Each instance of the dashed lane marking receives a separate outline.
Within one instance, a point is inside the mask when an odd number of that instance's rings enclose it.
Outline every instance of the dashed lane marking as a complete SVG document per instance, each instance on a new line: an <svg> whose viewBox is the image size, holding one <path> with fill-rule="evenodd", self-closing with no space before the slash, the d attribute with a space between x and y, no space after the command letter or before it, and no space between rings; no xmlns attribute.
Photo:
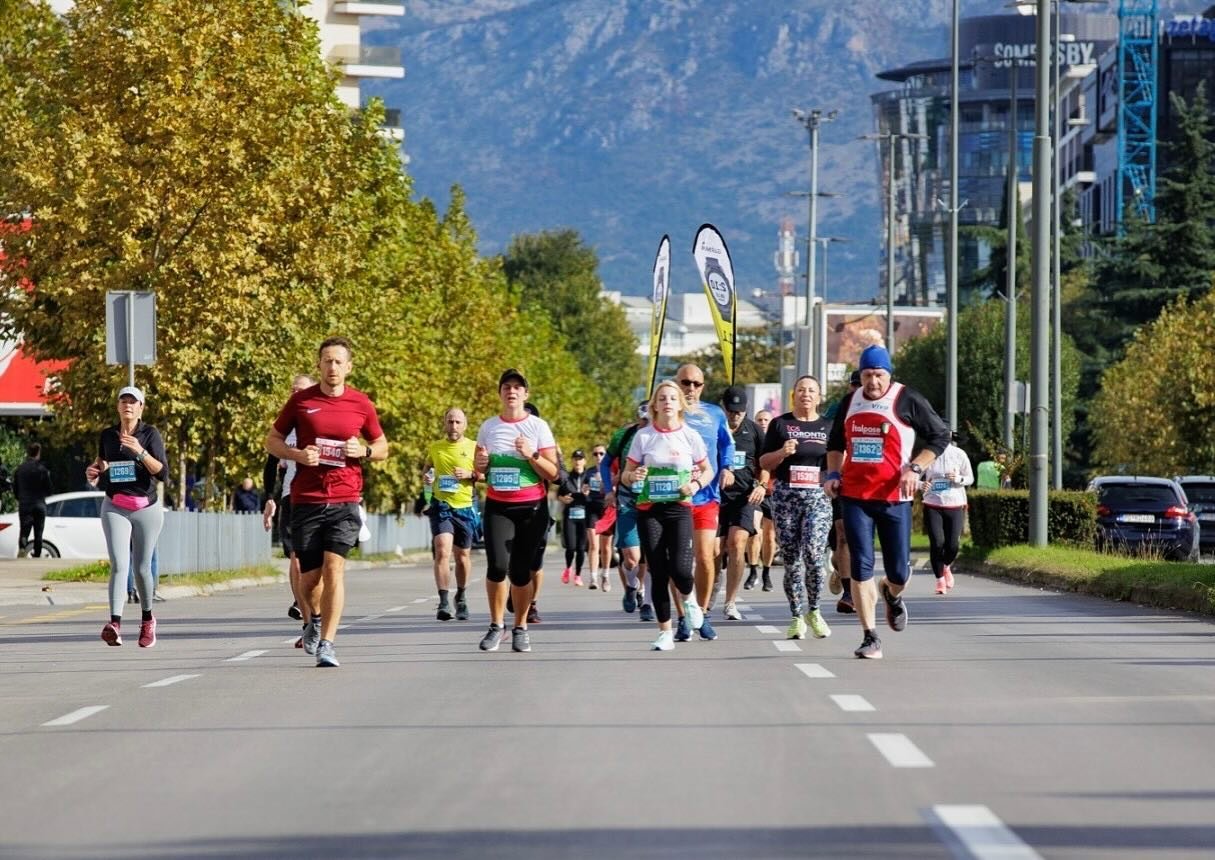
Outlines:
<svg viewBox="0 0 1215 860"><path fill-rule="evenodd" d="M951 836L960 842L966 856L975 860L1042 860L1041 856L1014 833L987 807L980 805L939 805L932 808L932 812L938 822L948 829Z"/></svg>
<svg viewBox="0 0 1215 860"><path fill-rule="evenodd" d="M404 605L402 606L391 607L385 611L389 613L398 612L406 610L409 607Z"/></svg>
<svg viewBox="0 0 1215 860"><path fill-rule="evenodd" d="M754 613L750 613L745 616L745 620L750 621L757 621L764 620L764 616L760 614Z"/></svg>
<svg viewBox="0 0 1215 860"><path fill-rule="evenodd" d="M144 688L153 688L164 687L202 676L199 674L182 674L169 677L143 685Z"/></svg>
<svg viewBox="0 0 1215 860"><path fill-rule="evenodd" d="M751 605L743 603L738 603L736 606L737 609L742 612L750 612L754 609Z"/></svg>
<svg viewBox="0 0 1215 860"><path fill-rule="evenodd" d="M842 710L846 712L869 712L876 711L876 708L862 696L853 694L832 694L830 697L835 704Z"/></svg>
<svg viewBox="0 0 1215 860"><path fill-rule="evenodd" d="M803 673L806 677L814 679L832 678L836 677L831 671L819 664L813 663L799 663L794 666Z"/></svg>
<svg viewBox="0 0 1215 860"><path fill-rule="evenodd" d="M902 768L923 768L934 767L934 763L905 735L897 733L871 733L866 736L882 754L892 766Z"/></svg>
<svg viewBox="0 0 1215 860"><path fill-rule="evenodd" d="M413 604L417 604L426 603L429 601L429 598L418 598L413 601Z"/></svg>
<svg viewBox="0 0 1215 860"><path fill-rule="evenodd" d="M757 625L756 630L762 634L766 634L770 635L779 633L780 631L778 627L769 625Z"/></svg>
<svg viewBox="0 0 1215 860"><path fill-rule="evenodd" d="M43 723L42 726L61 726L70 725L85 719L91 716L107 709L109 705L95 705L80 708L67 714L52 720Z"/></svg>
<svg viewBox="0 0 1215 860"><path fill-rule="evenodd" d="M782 652L800 652L801 648L796 641L786 640L777 640L772 643L776 650Z"/></svg>
<svg viewBox="0 0 1215 860"><path fill-rule="evenodd" d="M227 662L247 661L256 657L266 654L267 650L251 650L253 651L248 651L234 657L229 658L225 661Z"/></svg>

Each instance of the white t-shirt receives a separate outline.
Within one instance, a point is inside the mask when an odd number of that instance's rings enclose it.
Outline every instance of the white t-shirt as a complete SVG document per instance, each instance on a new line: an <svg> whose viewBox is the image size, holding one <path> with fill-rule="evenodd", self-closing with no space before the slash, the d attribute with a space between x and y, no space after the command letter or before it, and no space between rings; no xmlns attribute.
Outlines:
<svg viewBox="0 0 1215 860"><path fill-rule="evenodd" d="M940 456L929 465L922 476L922 482L928 485L928 490L923 493L923 502L926 506L941 508L962 508L967 506L967 499L965 487L974 484L974 479L969 458L963 450L951 443ZM950 472L957 472L957 481L952 482L945 476Z"/></svg>
<svg viewBox="0 0 1215 860"><path fill-rule="evenodd" d="M529 460L522 458L515 447L516 439L521 436L528 440L535 452L555 451L556 443L549 425L544 420L530 414L513 422L496 415L483 422L478 431L477 444L486 448L490 457L487 498L507 502L531 502L543 498L546 493L544 483Z"/></svg>
<svg viewBox="0 0 1215 860"><path fill-rule="evenodd" d="M654 502L689 501L681 498L675 490L690 480L694 466L707 464L708 453L705 444L698 432L685 425L673 430L663 430L650 424L640 428L634 436L626 458L635 466L642 465L647 466L646 486L637 499L641 506Z"/></svg>

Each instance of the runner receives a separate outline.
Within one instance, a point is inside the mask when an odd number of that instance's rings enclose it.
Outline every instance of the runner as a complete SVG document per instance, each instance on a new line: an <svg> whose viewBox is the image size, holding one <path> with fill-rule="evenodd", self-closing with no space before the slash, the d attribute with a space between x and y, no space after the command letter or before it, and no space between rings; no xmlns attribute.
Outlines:
<svg viewBox="0 0 1215 860"><path fill-rule="evenodd" d="M451 407L444 414L444 439L430 444L423 467L423 480L432 486L431 500L427 511L432 535L434 554L434 577L439 600L436 618L441 621L452 620L453 614L449 598L451 562L454 556L456 587L454 618L467 621L469 614L465 591L471 570L470 552L475 528L474 489L479 476L474 468L475 442L466 437L467 417L459 407Z"/></svg>
<svg viewBox="0 0 1215 860"><path fill-rule="evenodd" d="M975 483L968 455L956 445L958 433L953 431L950 443L942 454L926 468L920 488L922 494L924 522L930 541L930 558L936 582L935 594L944 595L955 586L951 567L959 552L961 535L963 531L967 501L966 487Z"/></svg>
<svg viewBox="0 0 1215 860"><path fill-rule="evenodd" d="M693 523L695 566L696 605L702 609L709 606L714 587L717 564L716 543L720 502L720 489L727 489L734 483L730 467L733 459L734 445L724 414L718 405L699 401L704 388L704 374L696 365L686 364L678 369L676 378L685 398L687 424L702 437L714 476L704 484L693 499ZM701 623L695 627L703 640L714 640L717 636L706 614ZM676 640L685 641L692 638L687 619L680 606L680 623L675 635Z"/></svg>
<svg viewBox="0 0 1215 860"><path fill-rule="evenodd" d="M850 573L851 558L844 527L841 499L837 497L832 499L833 524L828 543L832 553L831 557L832 569L828 581L828 587L831 593L840 596L835 609L840 614L855 614L855 609L852 601ZM849 395L861 387L861 377L859 369L851 373L849 380ZM834 420L843 400L832 403L823 413L823 417Z"/></svg>
<svg viewBox="0 0 1215 860"><path fill-rule="evenodd" d="M527 625L533 594L532 565L550 522L545 484L559 478L556 442L547 422L524 409L529 395L528 382L521 372L512 368L503 372L498 383L501 414L485 421L478 431L475 466L478 472L488 476L488 494L483 515L488 569L486 582L491 625L479 644L480 650L496 651L504 634L504 615L509 591L515 617L511 648L518 652L531 651Z"/></svg>
<svg viewBox="0 0 1215 860"><path fill-rule="evenodd" d="M808 628L816 638L826 638L831 632L820 611L819 602L822 587L828 534L832 526L831 500L823 493L821 478L827 450L826 445L832 422L817 414L822 391L816 378L806 374L795 381L792 395L793 409L773 420L766 435L761 464L773 471L776 485L772 502L775 525L785 569L784 586L792 617L787 633L788 639L804 639Z"/></svg>
<svg viewBox="0 0 1215 860"><path fill-rule="evenodd" d="M640 621L647 622L655 620L651 599L653 592L642 550L637 520L636 499L641 485L624 484L619 477L628 449L637 431L649 423L649 401L642 401L638 407L638 420L614 433L607 447L607 454L599 469L606 486L614 488L607 498L607 503L616 509L615 544L620 556L620 576L624 589L622 608L628 614L640 609Z"/></svg>
<svg viewBox="0 0 1215 860"><path fill-rule="evenodd" d="M573 572L573 584L579 587L583 586L582 571L585 562L588 542L587 533L587 510L590 498L589 474L586 470L586 459L583 451L577 448L572 455L573 468L563 476L558 489L558 501L563 504L562 530L565 553L565 568L562 575L562 583L569 584ZM591 588L596 588L596 577L592 575L589 582Z"/></svg>
<svg viewBox="0 0 1215 860"><path fill-rule="evenodd" d="M587 506L587 531L590 566L591 588L595 588L596 584L605 593L610 592L611 542L609 535L601 535L597 527L606 510L605 502L606 498L605 485L600 472L600 465L606 454L606 446L595 444L591 453L593 459L588 480L589 486L589 498Z"/></svg>
<svg viewBox="0 0 1215 860"><path fill-rule="evenodd" d="M760 506L760 517L757 533L748 540L747 549L747 561L749 568L749 574L743 586L745 590L751 590L759 580L759 565L762 564L764 569L764 589L770 591L772 587L770 572L775 556L776 548L775 530L771 510L771 495L774 488L770 475L764 498ZM761 432L765 435L773 417L772 413L764 408L756 413L754 420Z"/></svg>
<svg viewBox="0 0 1215 860"><path fill-rule="evenodd" d="M552 503L549 499L550 482L544 481L543 486L546 504L547 523L540 541L536 548L531 564L531 601L527 611L527 620L529 624L540 624L542 619L538 611L537 601L544 582L544 559L548 543L552 533L555 520L553 516ZM557 484L565 476L566 470L562 451L559 444L556 448L556 458L558 471ZM541 418L539 408L529 401L524 404L524 408L527 413L537 418ZM507 596L506 613L513 613L514 609L511 597Z"/></svg>
<svg viewBox="0 0 1215 860"><path fill-rule="evenodd" d="M885 348L871 345L861 354L860 365L862 388L846 397L833 424L828 443L828 473L823 485L829 496L841 495L844 523L851 556L852 595L864 635L863 643L854 653L860 658L881 659L881 643L875 628L876 601L879 590L886 605L886 623L897 632L906 628L909 613L901 596L910 576L911 499L926 469L949 443L949 430L925 398L913 389L891 381L892 364ZM880 541L886 577L878 584L873 581L875 526Z"/></svg>
<svg viewBox="0 0 1215 860"><path fill-rule="evenodd" d="M758 533L757 523L760 518L760 506L767 496L768 473L758 461L764 445L764 436L757 425L746 415L747 400L745 389L732 385L723 392L722 403L734 444L732 470L734 479L732 485L720 493L722 498L719 535L724 538L723 552L726 562L724 617L729 620L742 621L736 602L743 578L746 550L749 539Z"/></svg>
<svg viewBox="0 0 1215 860"><path fill-rule="evenodd" d="M86 478L89 484L104 491L106 495L101 507L101 522L110 561L109 589L110 620L101 631L101 639L111 646L122 646L121 625L129 568L133 564L138 583L138 593L141 606L141 624L138 645L143 648L153 647L157 642L156 623L151 607L154 591L151 561L164 520L164 509L159 501L156 484L167 478L167 457L162 436L157 428L141 421L146 400L143 391L133 385L120 389L117 400L118 423L100 432L97 457L86 469Z"/></svg>
<svg viewBox="0 0 1215 860"><path fill-rule="evenodd" d="M302 646L306 654L315 655L317 667L338 667L334 644L344 605L344 568L346 555L357 544L362 526L359 507L363 486L363 460L382 461L388 458L388 444L371 399L345 383L353 368L353 346L345 337L331 337L322 342L318 351L319 383L292 394L267 434L265 446L269 453L298 465L291 488L292 542L299 559L301 608L309 607L308 619L303 625ZM289 445L285 438L295 430L296 445Z"/></svg>
<svg viewBox="0 0 1215 860"><path fill-rule="evenodd" d="M691 498L702 486L699 479L692 477L694 468L706 482L713 478L713 468L699 435L684 423L685 403L679 387L668 379L656 387L650 406L651 425L638 430L631 443L621 478L623 484L643 483L637 502L639 523L652 582L652 595L660 634L650 648L659 651L673 651L675 639L671 626L671 589L677 592L692 626L699 628L703 622L700 608L694 595Z"/></svg>
<svg viewBox="0 0 1215 860"><path fill-rule="evenodd" d="M289 618L302 621L307 611L310 618L311 610L306 607L301 610L299 581L300 567L291 538L291 516L290 489L296 473L297 465L293 460L282 461L272 454L268 454L263 473L266 500L263 510L263 525L266 531L270 531L277 513L280 544L289 562L289 580L293 601L286 612ZM292 394L314 385L315 381L309 375L299 374L292 379ZM294 430L284 440L291 447L297 442ZM302 635L295 645L302 648Z"/></svg>

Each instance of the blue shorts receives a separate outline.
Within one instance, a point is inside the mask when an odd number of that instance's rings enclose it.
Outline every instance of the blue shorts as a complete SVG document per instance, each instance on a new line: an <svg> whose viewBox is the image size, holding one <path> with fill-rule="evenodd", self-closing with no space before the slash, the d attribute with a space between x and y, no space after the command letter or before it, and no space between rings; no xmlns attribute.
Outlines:
<svg viewBox="0 0 1215 860"><path fill-rule="evenodd" d="M850 551L852 579L862 583L872 578L875 558L874 537L875 530L880 543L886 577L894 584L905 585L910 577L910 542L913 505L909 502L866 501L843 497L841 507L848 546Z"/></svg>
<svg viewBox="0 0 1215 860"><path fill-rule="evenodd" d="M627 499L617 495L617 518L615 528L615 547L619 549L640 547L641 543L638 523L637 510L633 499Z"/></svg>
<svg viewBox="0 0 1215 860"><path fill-rule="evenodd" d="M474 531L474 513L472 508L453 508L445 502L434 499L428 511L432 537L436 537L441 534L453 534L453 547L467 549L472 546Z"/></svg>

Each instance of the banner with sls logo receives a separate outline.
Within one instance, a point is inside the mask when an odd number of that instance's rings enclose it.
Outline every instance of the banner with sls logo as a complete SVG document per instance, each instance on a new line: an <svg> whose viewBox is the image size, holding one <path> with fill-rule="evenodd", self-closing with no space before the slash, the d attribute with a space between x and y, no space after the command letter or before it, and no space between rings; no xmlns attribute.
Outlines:
<svg viewBox="0 0 1215 860"><path fill-rule="evenodd" d="M661 341L664 327L669 291L670 256L670 238L665 233L660 242L654 263L652 297L653 305L650 336L650 348L647 392L646 396L648 400L653 392L657 372Z"/></svg>
<svg viewBox="0 0 1215 860"><path fill-rule="evenodd" d="M693 252L699 274L708 298L723 357L723 365L729 384L733 384L735 369L735 324L737 313L737 295L732 264L726 243L716 228L710 224L704 224L698 230L694 241Z"/></svg>

